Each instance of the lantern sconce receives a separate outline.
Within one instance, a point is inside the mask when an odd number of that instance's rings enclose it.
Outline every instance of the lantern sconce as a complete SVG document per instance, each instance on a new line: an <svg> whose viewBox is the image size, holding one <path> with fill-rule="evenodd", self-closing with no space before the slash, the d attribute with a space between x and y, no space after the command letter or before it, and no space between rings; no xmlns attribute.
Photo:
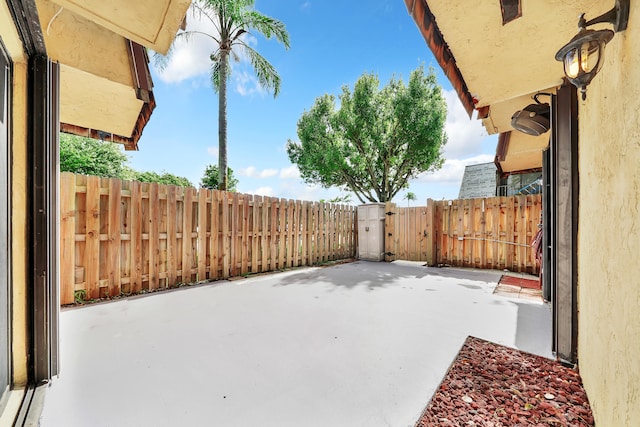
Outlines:
<svg viewBox="0 0 640 427"><path fill-rule="evenodd" d="M550 105L547 103L541 103L538 98L540 95L552 96L548 93L540 92L533 96L535 103L528 105L521 110L514 113L511 120L511 126L515 129L528 135L537 136L544 134L550 129Z"/></svg>
<svg viewBox="0 0 640 427"><path fill-rule="evenodd" d="M578 24L579 32L564 46L556 53L555 59L563 62L565 75L572 84L581 90L582 100L586 100L586 87L599 71L603 64L605 46L613 37L615 32L624 31L627 27L629 15L630 0L616 0L613 8L604 14L588 21L584 20L584 13L580 16ZM587 27L597 23L611 23L615 30L588 30Z"/></svg>

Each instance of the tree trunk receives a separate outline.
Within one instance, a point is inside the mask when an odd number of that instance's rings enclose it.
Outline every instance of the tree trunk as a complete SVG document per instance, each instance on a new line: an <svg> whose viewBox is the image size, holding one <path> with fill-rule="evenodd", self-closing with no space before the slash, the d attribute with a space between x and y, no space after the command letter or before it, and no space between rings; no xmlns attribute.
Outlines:
<svg viewBox="0 0 640 427"><path fill-rule="evenodd" d="M220 77L219 100L219 118L218 116L219 126L218 132L219 134L219 160L218 164L219 174L219 190L227 191L227 169L228 171L227 161L227 90L228 58L229 52L223 49L220 56Z"/></svg>

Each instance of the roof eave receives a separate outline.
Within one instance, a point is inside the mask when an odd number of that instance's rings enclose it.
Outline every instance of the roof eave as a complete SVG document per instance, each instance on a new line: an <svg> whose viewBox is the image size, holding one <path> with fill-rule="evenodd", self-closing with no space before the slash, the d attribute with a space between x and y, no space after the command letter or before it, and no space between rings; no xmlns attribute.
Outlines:
<svg viewBox="0 0 640 427"><path fill-rule="evenodd" d="M455 59L446 42L437 24L434 16L431 12L425 0L405 0L406 7L416 23L428 46L434 55L446 76L455 90L467 113L471 119L475 105L473 97L470 93L461 72L456 63Z"/></svg>

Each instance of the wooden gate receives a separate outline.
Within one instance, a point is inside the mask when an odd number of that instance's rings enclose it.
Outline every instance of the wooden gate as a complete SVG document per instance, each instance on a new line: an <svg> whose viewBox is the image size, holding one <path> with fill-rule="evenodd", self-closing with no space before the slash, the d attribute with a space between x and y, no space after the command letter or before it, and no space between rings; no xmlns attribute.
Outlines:
<svg viewBox="0 0 640 427"><path fill-rule="evenodd" d="M436 239L434 235L435 227L435 202L429 198L427 206L415 207L399 207L393 203L387 203L385 211L386 215L385 228L385 261L401 260L424 261L431 265L435 265L437 261L434 256Z"/></svg>
<svg viewBox="0 0 640 427"><path fill-rule="evenodd" d="M446 265L470 267L486 269L506 269L513 271L537 274L539 270L531 244L540 224L542 203L540 194L534 195L441 201L427 200L427 206L415 207L400 207L392 203L386 203L385 240L385 257L386 261L401 260L425 261L428 265Z"/></svg>

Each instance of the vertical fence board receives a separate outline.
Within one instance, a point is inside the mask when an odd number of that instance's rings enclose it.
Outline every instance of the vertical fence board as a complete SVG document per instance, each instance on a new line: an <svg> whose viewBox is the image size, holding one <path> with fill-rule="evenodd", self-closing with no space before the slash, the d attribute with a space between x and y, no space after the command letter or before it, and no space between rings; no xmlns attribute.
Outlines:
<svg viewBox="0 0 640 427"><path fill-rule="evenodd" d="M505 242L514 242L515 234L515 201L513 197L507 197L506 200L506 212L505 218L506 224L505 228L506 232ZM510 245L505 243L505 250L506 268L511 270L514 266L514 259L515 245Z"/></svg>
<svg viewBox="0 0 640 427"><path fill-rule="evenodd" d="M385 249L384 249L386 261L393 261L398 250L396 243L395 227L395 218L396 214L395 209L395 204L388 201L385 204L385 213L392 213L392 215L386 215L385 224L384 238L385 242Z"/></svg>
<svg viewBox="0 0 640 427"><path fill-rule="evenodd" d="M158 289L159 270L159 204L158 183L149 183L149 206L149 233L148 242L149 264L149 280L148 286L150 290Z"/></svg>
<svg viewBox="0 0 640 427"><path fill-rule="evenodd" d="M269 270L277 270L277 241L278 207L278 199L272 196L269 200L269 214L270 212L269 220L269 244L268 246L270 250L269 257Z"/></svg>
<svg viewBox="0 0 640 427"><path fill-rule="evenodd" d="M85 261L84 259L87 296L91 298L100 298L99 289L99 284L100 238L100 182L99 177L87 177L86 216L85 247Z"/></svg>
<svg viewBox="0 0 640 427"><path fill-rule="evenodd" d="M220 192L216 190L211 190L211 226L210 249L210 264L209 279L218 279L220 276L220 262L221 264L220 249Z"/></svg>
<svg viewBox="0 0 640 427"><path fill-rule="evenodd" d="M121 290L121 258L120 254L121 248L121 230L120 226L121 222L121 193L122 181L115 179L109 179L108 209L108 214L109 218L108 225L108 245L109 269L108 273L109 281L109 295L114 296L120 295Z"/></svg>
<svg viewBox="0 0 640 427"><path fill-rule="evenodd" d="M286 213L287 203L286 199L279 199L278 204L278 219L277 236L278 246L277 244L278 261L277 265L280 270L284 269L285 255L285 248L286 240L285 242L286 228Z"/></svg>
<svg viewBox="0 0 640 427"><path fill-rule="evenodd" d="M230 273L230 262L231 258L230 249L231 249L229 232L230 232L230 206L229 194L226 192L221 192L220 195L221 199L222 219L221 237L222 241L221 243L222 253L222 278L228 278Z"/></svg>
<svg viewBox="0 0 640 427"><path fill-rule="evenodd" d="M503 227L500 221L500 214L502 202L502 197L497 197L493 199L493 208L492 215L493 221L492 238L494 239L493 244L493 269L500 269L504 267L501 261L500 252L499 242L502 238L502 233Z"/></svg>
<svg viewBox="0 0 640 427"><path fill-rule="evenodd" d="M230 225L230 244L229 249L230 255L230 259L229 263L230 267L230 275L233 277L237 276L238 272L238 263L240 258L238 255L239 247L238 242L239 224L240 220L239 216L239 197L238 193L230 194L231 202L231 207L229 219Z"/></svg>
<svg viewBox="0 0 640 427"><path fill-rule="evenodd" d="M294 226L293 222L294 204L294 200L287 200L286 225L286 252L285 254L286 258L285 267L293 267L293 246Z"/></svg>
<svg viewBox="0 0 640 427"><path fill-rule="evenodd" d="M202 281L207 279L207 275L206 273L208 260L206 255L207 255L208 238L207 235L207 228L208 220L207 209L208 205L207 200L209 190L205 189L200 189L197 196L198 204L198 215L197 238L197 280Z"/></svg>
<svg viewBox="0 0 640 427"><path fill-rule="evenodd" d="M270 197L264 196L261 203L261 221L260 238L261 262L259 271L264 272L269 270L269 264L268 266L270 249L269 240L269 210L270 206L269 203Z"/></svg>
<svg viewBox="0 0 640 427"><path fill-rule="evenodd" d="M308 214L309 210L309 202L303 201L301 209L301 265L308 265L308 253L309 231L309 218Z"/></svg>
<svg viewBox="0 0 640 427"><path fill-rule="evenodd" d="M301 211L302 205L300 200L296 200L294 208L294 245L293 252L294 254L293 267L301 266L302 262L301 248L302 232L302 213Z"/></svg>
<svg viewBox="0 0 640 427"><path fill-rule="evenodd" d="M177 281L177 258L176 254L177 248L177 229L176 225L177 211L177 203L176 186L171 185L167 187L167 214L168 218L167 225L167 236L166 240L167 244L167 265L166 269L167 273L167 286L170 287L175 286Z"/></svg>
<svg viewBox="0 0 640 427"><path fill-rule="evenodd" d="M76 194L75 175L68 173L60 173L60 180L61 189L60 194L60 237L61 241L60 246L60 296L61 304L70 304L74 302L75 266L75 251L76 243L75 239L76 231L76 217L75 206Z"/></svg>
<svg viewBox="0 0 640 427"><path fill-rule="evenodd" d="M313 265L317 263L318 239L318 202L311 202L310 206L309 219L310 228L309 237L309 264Z"/></svg>
<svg viewBox="0 0 640 427"><path fill-rule="evenodd" d="M241 239L241 274L245 276L248 272L249 258L250 255L249 250L249 219L250 205L252 201L252 197L249 195L243 195L241 198L242 202L241 207L241 211L240 213L242 222Z"/></svg>
<svg viewBox="0 0 640 427"><path fill-rule="evenodd" d="M134 181L131 184L131 219L130 248L131 252L130 257L131 262L130 269L131 273L130 286L130 292L134 293L139 292L142 288L142 251L141 247L142 239L142 202L141 183Z"/></svg>
<svg viewBox="0 0 640 427"><path fill-rule="evenodd" d="M327 257L328 260L334 260L334 217L335 211L334 213L333 205L327 203L326 207L326 211L327 215L326 219L327 225Z"/></svg>
<svg viewBox="0 0 640 427"><path fill-rule="evenodd" d="M321 244L321 263L328 261L329 257L329 241L328 243L329 235L329 229L328 225L329 221L329 213L325 202L320 203L321 231L321 236L320 240Z"/></svg>
<svg viewBox="0 0 640 427"><path fill-rule="evenodd" d="M261 213L262 197L256 194L253 198L252 216L251 251L251 272L256 273L260 271L258 267L259 263L259 250L260 246L259 243L260 235Z"/></svg>
<svg viewBox="0 0 640 427"><path fill-rule="evenodd" d="M435 228L434 224L435 218L435 203L433 199L427 199L426 220L425 236L426 246L426 252L425 250L426 257L425 261L426 261L428 265L433 266L437 264L435 257L435 245L437 241L437 237L435 233Z"/></svg>
<svg viewBox="0 0 640 427"><path fill-rule="evenodd" d="M191 269L193 261L192 260L192 232L193 226L192 222L193 218L193 194L190 188L186 188L184 193L183 214L182 241L182 269L181 271L182 283L190 283L192 275Z"/></svg>

